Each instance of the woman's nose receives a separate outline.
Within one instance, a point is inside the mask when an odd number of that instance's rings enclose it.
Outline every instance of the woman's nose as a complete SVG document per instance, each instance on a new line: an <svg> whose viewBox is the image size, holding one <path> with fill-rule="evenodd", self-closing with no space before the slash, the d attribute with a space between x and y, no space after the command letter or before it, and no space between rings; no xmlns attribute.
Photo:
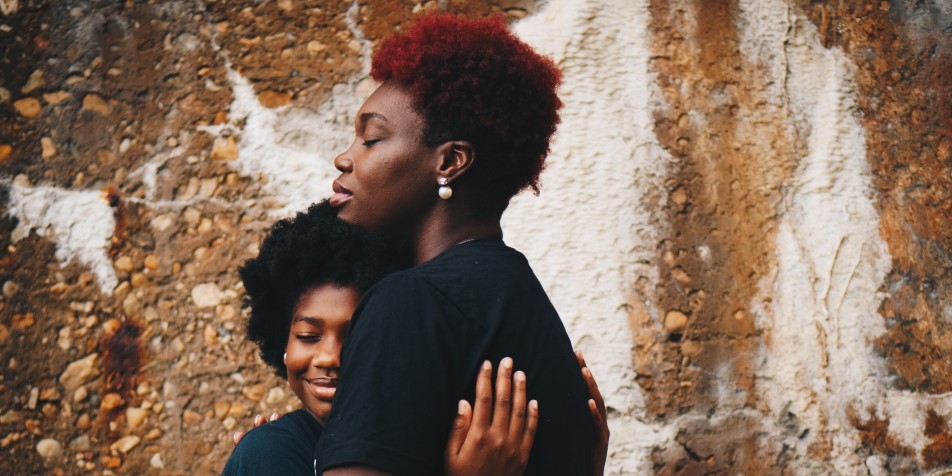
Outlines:
<svg viewBox="0 0 952 476"><path fill-rule="evenodd" d="M334 164L335 168L341 172L351 172L353 167L353 161L350 155L350 148L349 148L334 158Z"/></svg>

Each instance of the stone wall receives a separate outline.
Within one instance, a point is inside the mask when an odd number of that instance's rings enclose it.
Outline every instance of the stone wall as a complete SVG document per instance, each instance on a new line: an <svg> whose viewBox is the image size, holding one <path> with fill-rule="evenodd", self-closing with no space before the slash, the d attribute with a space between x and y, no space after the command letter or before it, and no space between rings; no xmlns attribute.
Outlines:
<svg viewBox="0 0 952 476"><path fill-rule="evenodd" d="M824 2L800 0L554 0L178 1L0 0L0 436L0 473L217 474L231 449L230 432L246 427L254 414L293 408L294 398L282 380L270 375L243 337L237 266L253 252L271 222L327 195L335 172L330 160L351 141L353 113L375 84L366 78L373 44L423 11L442 9L478 15L501 11L519 35L556 60L565 73L563 120L543 179L541 196L518 196L504 218L506 240L527 254L606 393L612 431L610 474L870 474L943 472L952 468L952 127L952 5L943 1Z"/></svg>

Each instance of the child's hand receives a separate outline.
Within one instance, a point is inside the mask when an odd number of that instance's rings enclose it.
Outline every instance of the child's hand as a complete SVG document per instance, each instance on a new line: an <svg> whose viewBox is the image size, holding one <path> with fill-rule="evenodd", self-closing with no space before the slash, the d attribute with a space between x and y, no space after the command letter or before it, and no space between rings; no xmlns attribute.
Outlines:
<svg viewBox="0 0 952 476"><path fill-rule="evenodd" d="M253 420L253 425L251 429L257 428L269 422L275 421L281 416L275 411L267 420L260 414L256 414ZM233 434L233 440L235 447L247 432L242 431L238 431Z"/></svg>
<svg viewBox="0 0 952 476"><path fill-rule="evenodd" d="M497 376L494 401L492 387L492 366L489 360L485 362L477 378L475 408L471 408L466 400L459 401L459 411L448 442L444 459L445 473L449 476L476 475L521 475L526 467L538 424L538 405L536 401L526 402L526 377L522 371L513 372L513 360L507 357L501 360Z"/></svg>
<svg viewBox="0 0 952 476"><path fill-rule="evenodd" d="M595 458L593 475L597 476L602 476L607 461L608 445L610 433L607 423L607 412L603 398L598 388L597 384L580 351L576 351L576 356L581 368L582 375L588 388L591 397L588 401L588 405L592 418L595 437Z"/></svg>

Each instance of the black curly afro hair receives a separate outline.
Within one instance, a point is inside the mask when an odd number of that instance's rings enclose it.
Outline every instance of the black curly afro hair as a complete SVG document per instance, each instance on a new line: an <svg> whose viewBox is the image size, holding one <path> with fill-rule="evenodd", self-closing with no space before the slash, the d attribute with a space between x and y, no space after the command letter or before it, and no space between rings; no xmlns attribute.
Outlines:
<svg viewBox="0 0 952 476"><path fill-rule="evenodd" d="M408 262L396 248L358 228L337 218L335 209L325 200L288 219L283 219L275 223L261 245L258 256L245 262L239 270L246 292L244 306L250 310L247 331L248 338L259 346L261 358L280 376L286 378L286 368L282 360L288 338L293 310L302 294L316 286L332 284L355 289L362 294L385 276L406 266Z"/></svg>

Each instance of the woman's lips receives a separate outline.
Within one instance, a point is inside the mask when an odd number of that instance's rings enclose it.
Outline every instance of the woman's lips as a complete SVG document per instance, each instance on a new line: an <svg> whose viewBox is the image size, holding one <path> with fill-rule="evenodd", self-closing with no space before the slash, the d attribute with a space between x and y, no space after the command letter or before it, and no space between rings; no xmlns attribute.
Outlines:
<svg viewBox="0 0 952 476"><path fill-rule="evenodd" d="M330 401L336 392L337 382L337 378L320 377L322 378L306 379L307 385L311 393L318 399Z"/></svg>
<svg viewBox="0 0 952 476"><path fill-rule="evenodd" d="M342 186L338 182L334 181L332 188L334 193L328 200L332 207L339 207L351 199L353 195L351 191Z"/></svg>

